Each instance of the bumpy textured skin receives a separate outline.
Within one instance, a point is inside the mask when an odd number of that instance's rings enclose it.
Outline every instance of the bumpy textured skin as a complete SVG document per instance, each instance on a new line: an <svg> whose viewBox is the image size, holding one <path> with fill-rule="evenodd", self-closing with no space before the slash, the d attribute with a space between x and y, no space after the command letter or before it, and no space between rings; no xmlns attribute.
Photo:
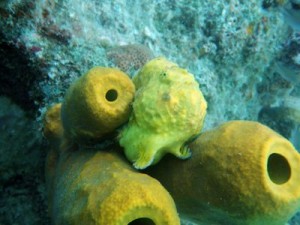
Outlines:
<svg viewBox="0 0 300 225"><path fill-rule="evenodd" d="M66 136L76 142L88 142L92 140L99 139L113 131L128 120L131 110L130 105L133 99L135 90L134 84L126 74L119 70L112 68L94 67L71 85L66 94L62 107L62 121ZM107 99L107 93L112 90L114 90L118 93L116 99L112 101Z"/></svg>
<svg viewBox="0 0 300 225"><path fill-rule="evenodd" d="M244 121L230 121L210 131L202 133L190 146L193 152L193 157L185 161L181 161L168 157L147 172L159 180L167 189L173 197L181 215L186 215L206 224L280 225L284 225L300 207L300 156L289 141L265 126L256 122ZM282 164L281 156L285 159L290 169L290 174ZM272 163L268 163L273 155L280 156ZM276 179L281 180L280 184Z"/></svg>
<svg viewBox="0 0 300 225"><path fill-rule="evenodd" d="M143 169L158 162L166 153L171 153L182 159L188 158L191 154L185 143L199 133L202 128L204 119L206 112L207 104L199 88L199 84L195 80L193 76L185 70L180 68L175 64L163 58L157 58L147 63L143 68L133 79L135 85L137 90L133 106L133 112L130 118L129 124L123 129L120 135L120 145L124 147L126 156L133 164L136 169Z"/></svg>
<svg viewBox="0 0 300 225"><path fill-rule="evenodd" d="M45 116L44 123L44 136L49 139L51 145L48 154L46 162L46 184L48 193L49 213L53 224L58 225L68 224L77 225L85 224L102 225L127 225L134 220L145 218L149 219L156 225L180 225L179 219L173 199L158 181L148 175L137 172L130 165L121 153L122 152L118 146L112 148L107 150L98 151L95 149L79 149L74 145L68 148L64 148L65 137L60 119L60 110L61 104L57 104L49 109ZM139 224L149 223L144 221L139 221Z"/></svg>

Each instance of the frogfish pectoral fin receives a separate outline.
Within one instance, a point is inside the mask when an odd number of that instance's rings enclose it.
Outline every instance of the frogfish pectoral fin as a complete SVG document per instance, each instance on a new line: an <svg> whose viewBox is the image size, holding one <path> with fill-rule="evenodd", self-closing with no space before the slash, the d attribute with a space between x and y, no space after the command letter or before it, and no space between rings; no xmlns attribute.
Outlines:
<svg viewBox="0 0 300 225"><path fill-rule="evenodd" d="M133 166L137 169L144 169L149 166L151 165L154 160L155 152L151 150L147 150L143 151L140 151L139 157L133 164Z"/></svg>
<svg viewBox="0 0 300 225"><path fill-rule="evenodd" d="M192 154L190 148L186 145L182 145L175 153L176 156L181 159L185 159L190 158Z"/></svg>

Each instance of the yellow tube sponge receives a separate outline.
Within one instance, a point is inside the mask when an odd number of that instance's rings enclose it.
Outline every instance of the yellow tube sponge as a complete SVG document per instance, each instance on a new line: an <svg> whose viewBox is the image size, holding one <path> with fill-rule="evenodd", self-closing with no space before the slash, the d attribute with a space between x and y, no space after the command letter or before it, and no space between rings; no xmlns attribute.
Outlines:
<svg viewBox="0 0 300 225"><path fill-rule="evenodd" d="M57 225L66 224L79 225L83 224L104 225L131 225L135 224L156 225L178 225L180 224L175 205L173 200L169 194L158 181L145 174L139 173L132 168L120 153L120 148L116 147L107 151L100 151L82 148L78 149L78 146L72 145L68 148L64 148L65 137L63 137L63 130L60 118L60 110L61 104L57 104L49 109L44 118L44 135L49 140L51 145L46 160L46 184L48 193L49 213L53 224Z"/></svg>
<svg viewBox="0 0 300 225"><path fill-rule="evenodd" d="M121 146L125 148L125 155L133 164L136 169L143 169L158 162L166 153L171 153L182 159L188 158L191 154L185 143L199 133L202 128L207 106L206 102L193 75L164 58L157 58L147 63L138 74L134 77L133 81L136 86L137 90L133 104L133 111L129 123L121 132L119 141Z"/></svg>
<svg viewBox="0 0 300 225"><path fill-rule="evenodd" d="M44 136L50 141L56 143L62 141L60 140L63 134L63 128L61 122L61 103L58 103L49 108L45 114L43 124L44 124L43 131Z"/></svg>
<svg viewBox="0 0 300 225"><path fill-rule="evenodd" d="M48 180L53 186L54 191L50 193L49 200L52 222L56 225L68 224L77 225L87 224L100 225L119 225L138 224L161 225L178 225L180 224L175 205L172 198L169 194L158 181L145 174L139 173L130 166L127 161L117 154L117 149L106 151L101 151L81 150L69 152L63 152L60 156L55 175L54 181Z"/></svg>
<svg viewBox="0 0 300 225"><path fill-rule="evenodd" d="M185 162L169 158L152 169L148 172L160 181L172 195L180 213L206 223L213 224L274 225L284 225L300 208L300 156L289 141L267 127L257 122L243 121L230 121L210 131L201 134L190 146L193 152L193 157Z"/></svg>
<svg viewBox="0 0 300 225"><path fill-rule="evenodd" d="M128 120L131 111L130 106L134 96L135 89L134 85L130 79L126 74L119 70L111 68L98 67L94 67L71 85L66 94L62 107L62 119L65 135L69 138L78 142L89 142L103 137L113 131Z"/></svg>

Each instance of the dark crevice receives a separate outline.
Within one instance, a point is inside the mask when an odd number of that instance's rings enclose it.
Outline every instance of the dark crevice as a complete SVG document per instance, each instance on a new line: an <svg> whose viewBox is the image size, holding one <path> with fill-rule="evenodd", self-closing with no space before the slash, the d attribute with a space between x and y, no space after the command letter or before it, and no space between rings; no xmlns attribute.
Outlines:
<svg viewBox="0 0 300 225"><path fill-rule="evenodd" d="M38 109L38 105L36 103L41 101L42 97L41 93L39 89L38 82L42 78L42 73L39 69L38 63L34 61L34 55L26 51L25 47L19 46L11 41L6 40L3 34L0 33L0 96L7 96L14 102L30 114L34 113Z"/></svg>

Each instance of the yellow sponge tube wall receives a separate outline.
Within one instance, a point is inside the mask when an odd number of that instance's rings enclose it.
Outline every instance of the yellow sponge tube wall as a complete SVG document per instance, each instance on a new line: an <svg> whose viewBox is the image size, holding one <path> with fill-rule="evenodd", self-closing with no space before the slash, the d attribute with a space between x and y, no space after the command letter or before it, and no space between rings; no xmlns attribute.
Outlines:
<svg viewBox="0 0 300 225"><path fill-rule="evenodd" d="M148 172L159 180L170 192L175 201L180 213L209 224L210 219L215 224L273 225L284 225L300 208L300 156L289 141L267 127L257 122L243 121L231 121L203 134L190 145L193 154L190 160L184 161L179 161L173 158L166 159Z"/></svg>
<svg viewBox="0 0 300 225"><path fill-rule="evenodd" d="M98 67L94 67L73 83L67 92L62 107L62 121L66 136L76 142L92 142L96 139L100 139L113 131L128 120L131 111L130 106L134 96L135 89L134 85L130 79L126 74L119 70L112 68Z"/></svg>
<svg viewBox="0 0 300 225"><path fill-rule="evenodd" d="M43 124L44 122L43 132L44 136L52 143L55 144L53 143L59 144L60 142L64 132L61 121L61 102L50 107L45 114Z"/></svg>
<svg viewBox="0 0 300 225"><path fill-rule="evenodd" d="M145 174L139 173L132 169L130 165L112 150L108 151L91 151L85 149L71 152L62 152L58 162L53 180L47 179L52 185L53 191L50 192L49 201L51 216L53 224L58 225L68 224L77 225L87 224L100 225L136 225L140 224L149 225L178 225L180 224L174 202L169 194L158 181ZM49 157L48 160L53 160Z"/></svg>

